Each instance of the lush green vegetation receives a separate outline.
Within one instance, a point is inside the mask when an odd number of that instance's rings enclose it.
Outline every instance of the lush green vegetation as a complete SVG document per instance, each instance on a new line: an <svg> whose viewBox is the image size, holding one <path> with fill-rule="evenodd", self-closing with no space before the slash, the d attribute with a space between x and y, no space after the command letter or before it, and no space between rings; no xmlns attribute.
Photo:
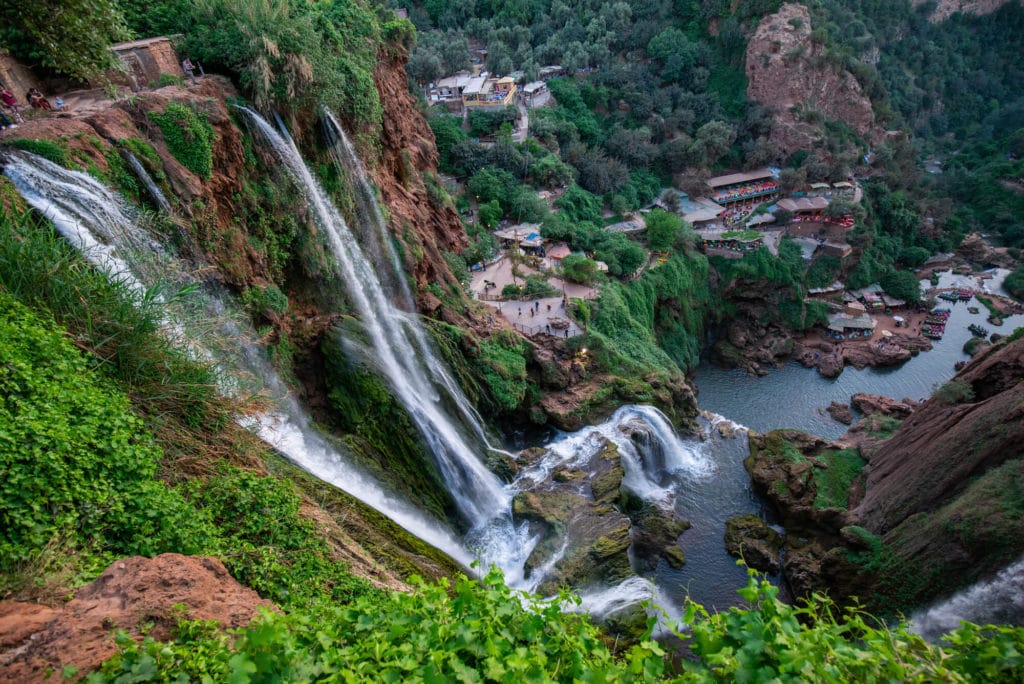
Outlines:
<svg viewBox="0 0 1024 684"><path fill-rule="evenodd" d="M862 458L858 449L854 448L834 451L825 451L817 458L825 464L826 468L815 468L813 472L816 490L816 495L814 504L816 508L847 508L851 486L860 474L867 462Z"/></svg>
<svg viewBox="0 0 1024 684"><path fill-rule="evenodd" d="M213 149L215 134L206 116L189 105L176 102L169 102L163 112L150 112L149 117L159 126L168 148L178 161L190 171L204 179L209 179L212 173L213 161Z"/></svg>
<svg viewBox="0 0 1024 684"><path fill-rule="evenodd" d="M90 681L118 681L145 673L163 680L251 681L254 675L282 680L326 681L334 677L349 681L520 681L687 682L787 680L814 681L864 681L878 679L898 681L1014 681L1022 675L1019 652L1024 645L1022 629L965 626L943 647L933 646L907 631L905 623L892 630L862 612L840 612L822 595L810 606L794 607L779 602L776 587L754 577L740 593L752 607L713 614L691 603L684 617L693 627L681 636L695 657L670 665L660 644L647 640L617 652L608 647L585 617L561 612L559 601L521 600L494 571L480 582L460 578L453 586L419 584L413 592L390 594L386 599L362 598L346 606L320 606L315 612L293 611L285 615L267 614L249 627L225 635L210 624L182 621L172 642L164 644L148 638L140 644L122 637L121 650Z"/></svg>
<svg viewBox="0 0 1024 684"><path fill-rule="evenodd" d="M0 3L0 41L14 56L31 64L37 64L73 78L83 80L96 77L112 67L114 63L113 55L106 47L125 38L128 33L117 7L117 0L41 0L30 4L7 1Z"/></svg>

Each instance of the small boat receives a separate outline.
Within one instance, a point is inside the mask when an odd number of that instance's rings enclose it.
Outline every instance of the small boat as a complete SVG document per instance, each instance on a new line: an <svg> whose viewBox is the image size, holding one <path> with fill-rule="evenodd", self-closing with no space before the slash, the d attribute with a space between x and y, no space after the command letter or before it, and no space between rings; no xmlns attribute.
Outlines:
<svg viewBox="0 0 1024 684"><path fill-rule="evenodd" d="M979 309L978 307L970 306L972 307L968 307L968 312L972 314L977 314L979 313Z"/></svg>
<svg viewBox="0 0 1024 684"><path fill-rule="evenodd" d="M961 361L957 361L954 365L954 370L958 371L962 370L966 365L966 361L960 360Z"/></svg>
<svg viewBox="0 0 1024 684"><path fill-rule="evenodd" d="M955 302L959 301L959 297L956 293L950 292L943 292L939 293L938 297L947 301Z"/></svg>
<svg viewBox="0 0 1024 684"><path fill-rule="evenodd" d="M977 324L972 324L968 326L968 330L975 336L983 338L988 336L989 333L987 329Z"/></svg>

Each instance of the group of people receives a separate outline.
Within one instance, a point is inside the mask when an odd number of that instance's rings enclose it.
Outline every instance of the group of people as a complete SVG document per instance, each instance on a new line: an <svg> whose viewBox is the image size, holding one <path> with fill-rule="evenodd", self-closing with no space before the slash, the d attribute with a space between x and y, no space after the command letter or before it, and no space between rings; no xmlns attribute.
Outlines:
<svg viewBox="0 0 1024 684"><path fill-rule="evenodd" d="M24 122L17 99L12 91L4 87L0 92L0 130L14 128L19 124ZM26 92L25 99L32 108L49 111L63 109L63 101L59 97L55 99L56 106L52 105L48 99L37 89L33 87Z"/></svg>

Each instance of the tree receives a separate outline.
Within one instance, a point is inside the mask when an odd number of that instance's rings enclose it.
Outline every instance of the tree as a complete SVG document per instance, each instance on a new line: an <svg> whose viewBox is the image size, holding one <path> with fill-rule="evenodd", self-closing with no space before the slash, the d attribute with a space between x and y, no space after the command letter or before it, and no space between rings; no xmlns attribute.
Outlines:
<svg viewBox="0 0 1024 684"><path fill-rule="evenodd" d="M479 205L478 211L480 222L486 228L491 229L499 223L504 213L500 203L496 200Z"/></svg>
<svg viewBox="0 0 1024 684"><path fill-rule="evenodd" d="M555 154L548 154L530 166L529 173L535 184L549 188L564 187L574 182L576 173L573 167L563 162Z"/></svg>
<svg viewBox="0 0 1024 684"><path fill-rule="evenodd" d="M898 261L909 267L917 267L924 263L931 255L929 250L922 247L910 246L902 249L898 256Z"/></svg>
<svg viewBox="0 0 1024 684"><path fill-rule="evenodd" d="M900 299L902 299L910 303L917 303L921 301L920 285L916 276L912 272L901 270L892 270L880 280L880 284L887 294Z"/></svg>
<svg viewBox="0 0 1024 684"><path fill-rule="evenodd" d="M510 199L518 184L515 178L509 172L488 165L476 172L467 182L467 190L481 202L498 201L506 201Z"/></svg>
<svg viewBox="0 0 1024 684"><path fill-rule="evenodd" d="M646 215L646 229L647 241L652 250L666 252L672 248L680 234L684 221L676 214L667 212L659 209L655 209Z"/></svg>
<svg viewBox="0 0 1024 684"><path fill-rule="evenodd" d="M597 275L597 265L595 261L581 254L569 254L562 259L561 265L563 276L568 280L575 283L588 284L594 281Z"/></svg>
<svg viewBox="0 0 1024 684"><path fill-rule="evenodd" d="M447 172L458 174L453 167L453 150L457 144L467 139L467 133L462 129L461 121L458 117L447 115L439 115L431 117L428 121L434 135L440 159L441 168Z"/></svg>
<svg viewBox="0 0 1024 684"><path fill-rule="evenodd" d="M555 204L565 213L569 219L578 222L586 221L596 224L601 224L601 215L602 201L597 197L574 183Z"/></svg>
<svg viewBox="0 0 1024 684"><path fill-rule="evenodd" d="M419 85L423 86L444 76L445 72L441 57L432 49L417 46L410 56L406 68L409 77Z"/></svg>
<svg viewBox="0 0 1024 684"><path fill-rule="evenodd" d="M128 30L114 0L33 0L29 2L4 2L0 8L0 43L11 50L15 56L46 67L73 78L85 80L103 73L114 66L114 57L108 46L128 37Z"/></svg>

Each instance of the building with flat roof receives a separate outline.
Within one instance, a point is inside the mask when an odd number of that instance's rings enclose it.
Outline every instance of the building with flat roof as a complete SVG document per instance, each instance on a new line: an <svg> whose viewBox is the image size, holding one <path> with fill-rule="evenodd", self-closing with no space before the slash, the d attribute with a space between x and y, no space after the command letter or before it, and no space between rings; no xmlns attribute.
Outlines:
<svg viewBox="0 0 1024 684"><path fill-rule="evenodd" d="M843 313L829 315L829 323L826 329L826 334L835 339L871 338L877 323L870 315L852 315Z"/></svg>
<svg viewBox="0 0 1024 684"><path fill-rule="evenodd" d="M820 214L829 205L829 201L823 197L801 197L799 198L784 198L776 203L777 208L787 211L799 216L814 215Z"/></svg>
<svg viewBox="0 0 1024 684"><path fill-rule="evenodd" d="M771 171L766 168L748 172L731 174L711 178L706 183L712 190L710 197L714 202L727 207L739 203L768 200L778 195L780 188Z"/></svg>
<svg viewBox="0 0 1024 684"><path fill-rule="evenodd" d="M479 76L470 79L462 91L462 98L463 106L471 108L496 107L503 107L514 103L517 90L516 82L511 77L491 78L485 73Z"/></svg>

